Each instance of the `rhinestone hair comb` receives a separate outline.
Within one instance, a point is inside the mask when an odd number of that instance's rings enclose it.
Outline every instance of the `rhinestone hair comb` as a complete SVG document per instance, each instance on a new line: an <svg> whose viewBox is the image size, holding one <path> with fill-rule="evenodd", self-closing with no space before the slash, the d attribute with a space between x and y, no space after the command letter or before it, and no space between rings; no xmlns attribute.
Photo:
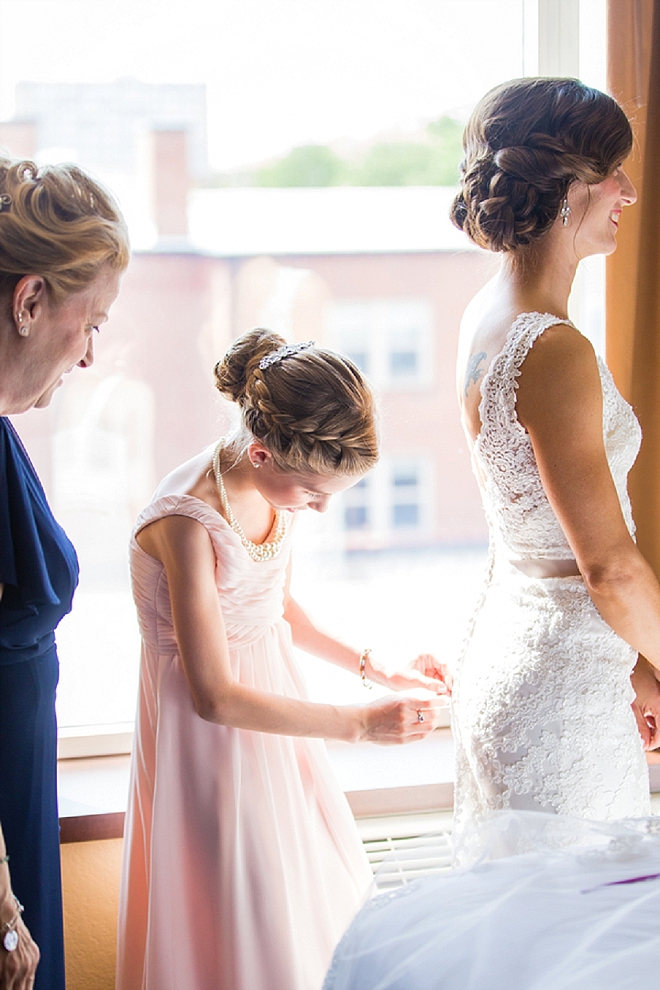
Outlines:
<svg viewBox="0 0 660 990"><path fill-rule="evenodd" d="M259 369L264 370L272 365L315 345L315 341L311 340L309 341L293 344L285 344L268 354L259 361Z"/></svg>

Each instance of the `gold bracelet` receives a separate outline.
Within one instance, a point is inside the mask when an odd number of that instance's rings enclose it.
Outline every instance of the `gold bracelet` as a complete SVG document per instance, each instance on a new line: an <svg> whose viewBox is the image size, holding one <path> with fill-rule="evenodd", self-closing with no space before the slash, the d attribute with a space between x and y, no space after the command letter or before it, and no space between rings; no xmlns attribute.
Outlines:
<svg viewBox="0 0 660 990"><path fill-rule="evenodd" d="M372 651L370 647L362 650L359 660L359 673L364 687L368 689L372 688L372 683L367 680L365 673L366 662L369 656Z"/></svg>

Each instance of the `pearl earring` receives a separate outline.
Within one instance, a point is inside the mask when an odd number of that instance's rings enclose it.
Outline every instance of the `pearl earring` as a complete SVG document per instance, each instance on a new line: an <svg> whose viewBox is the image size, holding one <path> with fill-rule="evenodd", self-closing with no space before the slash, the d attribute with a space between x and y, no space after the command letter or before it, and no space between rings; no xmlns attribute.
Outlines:
<svg viewBox="0 0 660 990"><path fill-rule="evenodd" d="M571 214L571 208L567 201L567 197L564 197L560 211L559 215L562 220L562 224L565 228L568 224L568 221Z"/></svg>
<svg viewBox="0 0 660 990"><path fill-rule="evenodd" d="M18 327L18 332L22 337L27 337L29 333L29 329L26 325L22 325Z"/></svg>

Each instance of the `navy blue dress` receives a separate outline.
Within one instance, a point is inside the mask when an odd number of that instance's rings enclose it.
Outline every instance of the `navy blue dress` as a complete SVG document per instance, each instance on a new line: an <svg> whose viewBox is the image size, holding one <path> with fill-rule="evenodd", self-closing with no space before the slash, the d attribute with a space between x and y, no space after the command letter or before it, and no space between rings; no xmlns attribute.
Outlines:
<svg viewBox="0 0 660 990"><path fill-rule="evenodd" d="M78 564L74 548L54 518L34 468L10 421L0 416L0 581L5 587L0 603L0 819L9 855L13 890L25 907L24 919L41 952L34 990L64 990L65 984L56 770L56 734L55 695L58 678L58 661L53 630L70 608L78 577Z"/></svg>

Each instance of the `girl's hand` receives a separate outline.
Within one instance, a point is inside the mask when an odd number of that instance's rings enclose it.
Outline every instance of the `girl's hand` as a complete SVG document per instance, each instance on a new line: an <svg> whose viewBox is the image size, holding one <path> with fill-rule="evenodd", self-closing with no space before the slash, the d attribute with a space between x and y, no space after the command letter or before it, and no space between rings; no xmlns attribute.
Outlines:
<svg viewBox="0 0 660 990"><path fill-rule="evenodd" d="M393 697L378 700L357 710L361 728L355 741L368 741L385 745L395 745L423 739L437 726L443 706L438 698Z"/></svg>
<svg viewBox="0 0 660 990"><path fill-rule="evenodd" d="M451 677L448 667L429 654L422 654L401 670L388 671L380 665L377 659L372 659L370 654L365 667L365 675L371 680L395 691L406 691L422 688L438 695L446 695L451 694Z"/></svg>

